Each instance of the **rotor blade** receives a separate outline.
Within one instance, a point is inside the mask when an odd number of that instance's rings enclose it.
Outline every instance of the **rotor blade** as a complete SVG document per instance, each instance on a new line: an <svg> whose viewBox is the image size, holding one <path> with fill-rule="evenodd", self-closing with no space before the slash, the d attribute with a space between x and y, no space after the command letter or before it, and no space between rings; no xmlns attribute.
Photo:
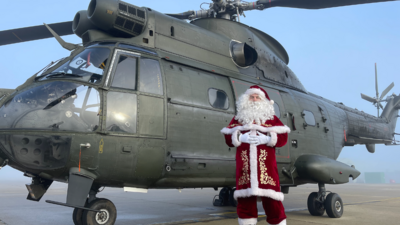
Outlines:
<svg viewBox="0 0 400 225"><path fill-rule="evenodd" d="M44 25L39 26L28 27L10 30L0 31L0 46L24 42L54 37ZM72 20L67 22L48 24L59 36L69 35L73 34L72 25Z"/></svg>
<svg viewBox="0 0 400 225"><path fill-rule="evenodd" d="M188 18L194 14L194 11L188 11L186 12L185 12L177 14L166 14L166 15L179 19L190 19Z"/></svg>
<svg viewBox="0 0 400 225"><path fill-rule="evenodd" d="M382 93L380 99L382 99L394 86L394 82L392 82Z"/></svg>
<svg viewBox="0 0 400 225"><path fill-rule="evenodd" d="M315 9L330 8L344 6L362 4L381 2L392 1L397 1L395 0L259 0L259 2L265 4L266 7L274 7L278 6L283 7L299 8L308 9Z"/></svg>
<svg viewBox="0 0 400 225"><path fill-rule="evenodd" d="M376 92L376 98L378 99L379 98L378 83L377 67L377 66L376 62L375 65L375 78Z"/></svg>
<svg viewBox="0 0 400 225"><path fill-rule="evenodd" d="M373 98L368 96L361 93L361 98L370 102L375 103L377 102L376 99Z"/></svg>

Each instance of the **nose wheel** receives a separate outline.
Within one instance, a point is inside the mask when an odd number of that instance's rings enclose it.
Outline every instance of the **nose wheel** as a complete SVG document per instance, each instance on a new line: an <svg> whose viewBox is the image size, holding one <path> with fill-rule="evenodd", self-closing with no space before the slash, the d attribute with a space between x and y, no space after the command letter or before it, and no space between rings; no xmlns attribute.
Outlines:
<svg viewBox="0 0 400 225"><path fill-rule="evenodd" d="M73 213L73 220L75 225L112 225L115 223L117 216L117 211L115 206L110 200L106 199L99 198L94 200L86 205L86 207L91 209L100 211L100 212L84 210L76 208Z"/></svg>
<svg viewBox="0 0 400 225"><path fill-rule="evenodd" d="M312 192L309 196L307 202L308 209L311 215L316 216L322 216L326 210L326 212L330 218L340 218L343 214L343 204L342 200L339 195L335 193L331 193L326 196L326 194L325 185L321 183L318 184L319 188L319 192Z"/></svg>

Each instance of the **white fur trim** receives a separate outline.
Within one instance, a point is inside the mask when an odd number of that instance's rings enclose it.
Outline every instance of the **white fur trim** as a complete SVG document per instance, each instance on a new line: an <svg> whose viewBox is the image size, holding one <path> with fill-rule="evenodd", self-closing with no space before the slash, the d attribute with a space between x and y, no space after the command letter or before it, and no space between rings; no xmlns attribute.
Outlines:
<svg viewBox="0 0 400 225"><path fill-rule="evenodd" d="M250 130L256 130L265 133L270 132L274 132L278 134L289 133L291 131L289 127L285 125L283 126L265 127L255 124L248 124L240 126L239 126L232 128L224 127L220 132L224 134L231 134L237 130L241 131Z"/></svg>
<svg viewBox="0 0 400 225"><path fill-rule="evenodd" d="M268 141L267 146L272 147L274 147L276 145L277 141L277 134L274 132L270 132L271 138L269 142Z"/></svg>
<svg viewBox="0 0 400 225"><path fill-rule="evenodd" d="M257 164L258 166L257 153L257 146L254 144L250 144L250 176L251 188L252 192L258 191L256 190L259 189L258 176L258 171Z"/></svg>
<svg viewBox="0 0 400 225"><path fill-rule="evenodd" d="M251 96L249 95L256 94L263 96L265 98L266 98L265 93L259 89L257 88L251 88L247 90L246 90L245 94Z"/></svg>
<svg viewBox="0 0 400 225"><path fill-rule="evenodd" d="M240 190L236 190L234 193L234 198L236 199L239 197L261 196L265 197L269 197L273 199L278 201L282 201L284 200L284 196L282 192L277 192L273 190L269 189L261 189L259 188L258 177L258 170L257 151L257 147L255 144L251 144L250 147L250 178L251 188L244 189Z"/></svg>
<svg viewBox="0 0 400 225"><path fill-rule="evenodd" d="M243 197L257 196L268 197L273 199L277 201L284 201L284 196L282 192L277 192L271 189L267 189L253 188L254 187L246 189L239 190L235 190L234 195L234 197L235 199Z"/></svg>
<svg viewBox="0 0 400 225"><path fill-rule="evenodd" d="M274 100L270 100L271 105L274 105Z"/></svg>
<svg viewBox="0 0 400 225"><path fill-rule="evenodd" d="M240 146L241 144L241 143L238 139L238 134L239 130L237 130L233 132L231 137L232 139L232 144L236 147Z"/></svg>
<svg viewBox="0 0 400 225"><path fill-rule="evenodd" d="M252 218L244 219L238 218L238 221L239 225L251 225L255 224L253 225L257 224L258 220L257 218Z"/></svg>
<svg viewBox="0 0 400 225"><path fill-rule="evenodd" d="M284 220L282 220L279 224L275 224L277 225L287 225L286 220L285 218ZM270 225L274 225L274 224L268 224Z"/></svg>

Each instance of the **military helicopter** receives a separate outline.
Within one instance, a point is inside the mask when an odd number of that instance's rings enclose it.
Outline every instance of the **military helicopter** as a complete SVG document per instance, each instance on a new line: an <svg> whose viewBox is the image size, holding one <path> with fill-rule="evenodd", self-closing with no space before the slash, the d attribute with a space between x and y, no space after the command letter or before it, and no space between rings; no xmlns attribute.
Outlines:
<svg viewBox="0 0 400 225"><path fill-rule="evenodd" d="M8 165L32 177L32 184L28 185L28 200L40 201L53 181L68 182L68 191L66 203L47 201L51 203L75 208L73 216L74 224L114 224L116 217L115 206L108 200L95 198L100 187L120 187L130 191L144 192L152 188L227 187L221 191L220 204L236 204L232 198L235 182L235 151L225 146L222 137L214 134L226 125L235 113L235 99L251 85L258 84L267 90L276 103L275 110L280 119L291 128L290 141L285 147L277 150L278 165L283 192L288 192L289 188L306 183L318 183L319 190L310 194L308 201L309 212L313 215L321 215L326 211L330 217L340 217L343 212L342 201L336 193L326 195L325 184L347 183L350 177L356 178L359 174L356 169L336 161L343 147L364 144L371 153L376 144L393 145L400 98L395 95L382 99L390 91L392 84L377 98L363 97L379 106L383 100L388 101L378 118L308 92L288 66L288 55L279 42L263 32L240 23L237 15L252 10L263 10L271 7L324 8L372 2L367 1L260 1L251 3L238 1L213 1L209 9L168 15L122 1L92 0L87 10L78 12L72 22L1 32L2 44L6 44L54 36L63 47L72 51L70 56L47 66L15 90L0 90L0 167ZM82 38L82 45L67 44L60 36L74 33Z"/></svg>

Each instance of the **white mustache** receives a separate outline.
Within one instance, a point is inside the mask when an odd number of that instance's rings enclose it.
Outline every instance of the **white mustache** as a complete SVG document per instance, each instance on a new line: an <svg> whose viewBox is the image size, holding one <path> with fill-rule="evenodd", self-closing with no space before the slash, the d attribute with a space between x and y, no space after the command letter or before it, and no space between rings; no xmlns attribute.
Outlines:
<svg viewBox="0 0 400 225"><path fill-rule="evenodd" d="M260 109L262 105L261 102L250 102L249 105L252 109L256 110Z"/></svg>

